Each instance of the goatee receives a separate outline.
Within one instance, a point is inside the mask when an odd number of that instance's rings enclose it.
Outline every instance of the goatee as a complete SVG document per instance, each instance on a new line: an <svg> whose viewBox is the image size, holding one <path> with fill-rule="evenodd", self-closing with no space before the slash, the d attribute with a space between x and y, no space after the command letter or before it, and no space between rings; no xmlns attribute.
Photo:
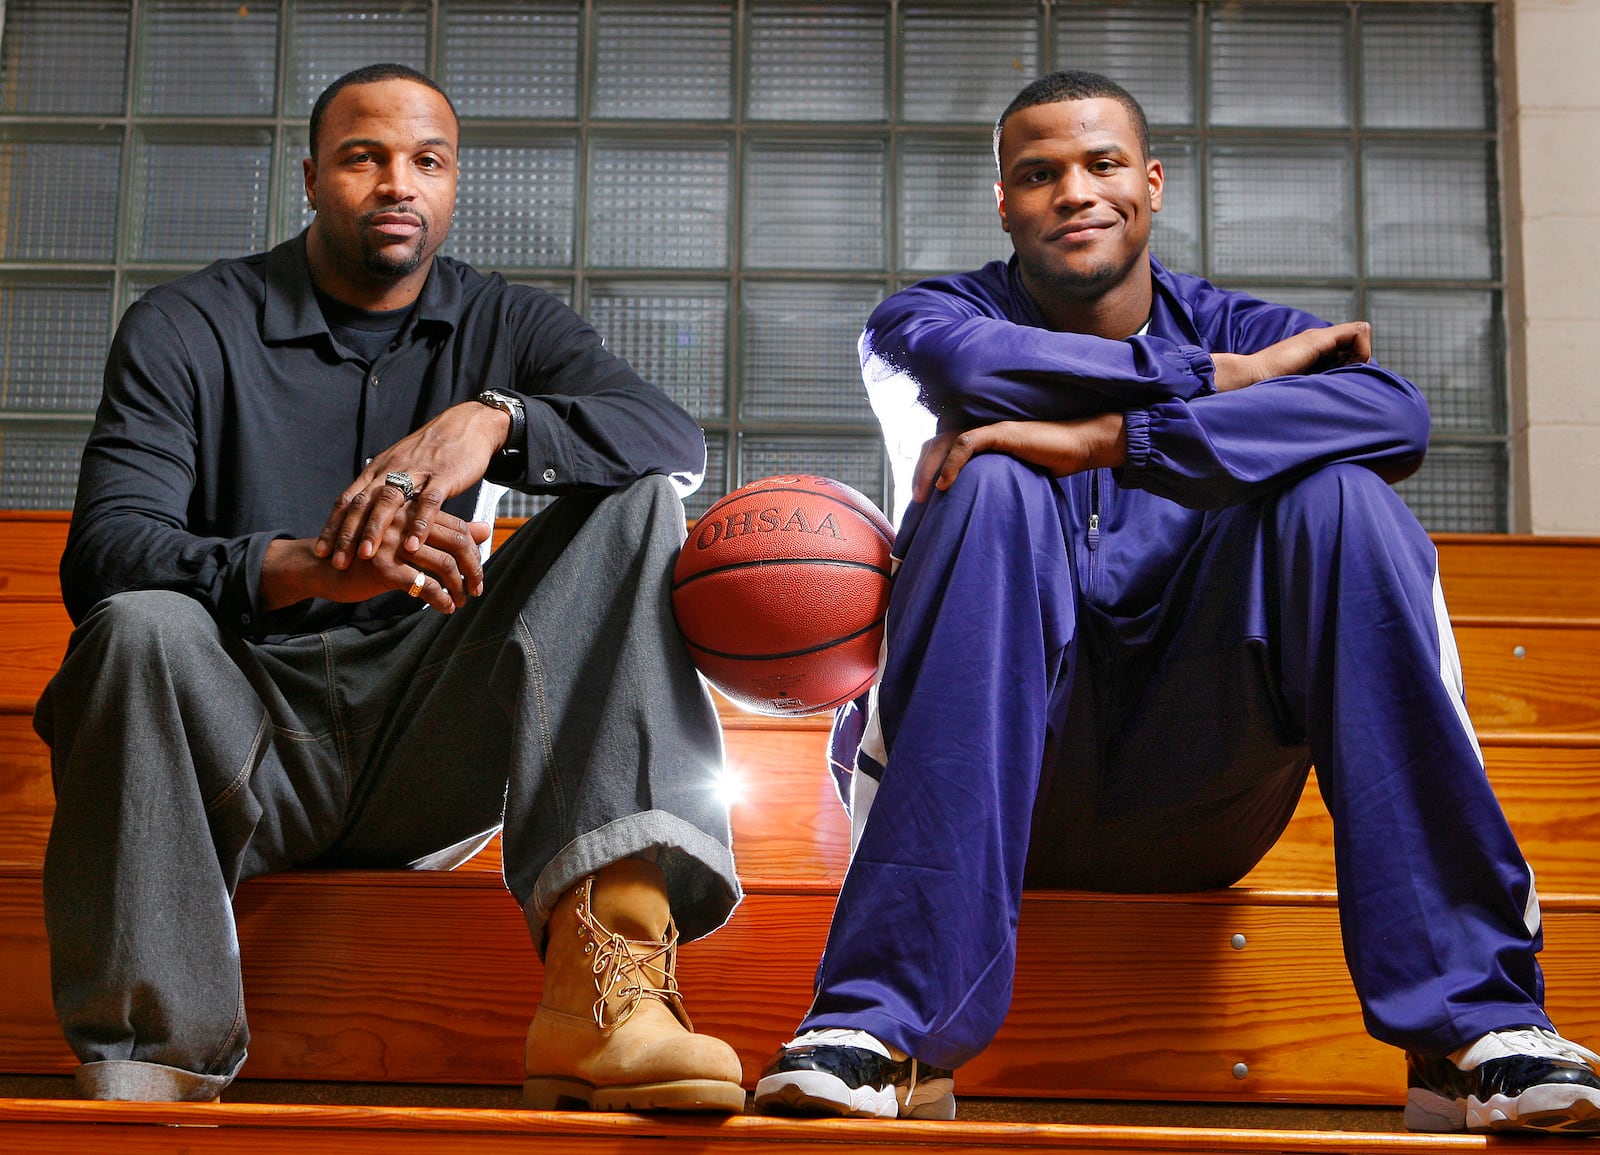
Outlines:
<svg viewBox="0 0 1600 1155"><path fill-rule="evenodd" d="M387 246L380 248L367 243L363 244L363 260L366 271L387 278L401 278L417 270L421 265L428 250L429 232L427 222L420 217L413 214L418 226L415 242L410 248L397 253Z"/></svg>

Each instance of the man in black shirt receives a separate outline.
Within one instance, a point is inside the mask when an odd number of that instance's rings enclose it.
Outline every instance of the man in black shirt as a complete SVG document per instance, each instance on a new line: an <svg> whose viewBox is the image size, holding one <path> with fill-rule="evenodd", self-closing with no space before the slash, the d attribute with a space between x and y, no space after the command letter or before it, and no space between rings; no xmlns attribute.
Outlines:
<svg viewBox="0 0 1600 1155"><path fill-rule="evenodd" d="M247 1037L230 897L242 879L295 866L446 867L466 860L503 825L505 876L545 960L543 1000L528 1034L525 1101L535 1107L742 1110L739 1060L722 1040L691 1033L672 971L675 941L713 931L739 900L725 812L708 786L723 753L715 712L672 627L667 581L684 530L681 498L704 474L704 437L690 416L604 349L596 333L551 296L438 256L453 215L459 126L449 99L426 77L400 65L374 65L336 80L313 108L304 187L316 215L308 231L265 254L224 262L148 293L124 315L108 360L104 397L87 448L61 578L76 633L35 717L52 752L58 806L43 875L56 1007L88 1098L214 1100L244 1063ZM494 499L505 485L561 499L487 557Z"/></svg>

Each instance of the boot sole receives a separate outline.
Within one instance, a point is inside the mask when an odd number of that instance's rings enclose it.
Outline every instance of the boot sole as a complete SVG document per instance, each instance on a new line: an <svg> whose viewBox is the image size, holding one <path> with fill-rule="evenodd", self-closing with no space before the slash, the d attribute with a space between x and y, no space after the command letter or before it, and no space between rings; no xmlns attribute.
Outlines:
<svg viewBox="0 0 1600 1155"><path fill-rule="evenodd" d="M655 1110L736 1114L745 1110L745 1092L739 1084L716 1080L680 1080L619 1086L598 1087L583 1081L557 1077L531 1077L523 1084L523 1106L535 1110L583 1109L610 1112Z"/></svg>

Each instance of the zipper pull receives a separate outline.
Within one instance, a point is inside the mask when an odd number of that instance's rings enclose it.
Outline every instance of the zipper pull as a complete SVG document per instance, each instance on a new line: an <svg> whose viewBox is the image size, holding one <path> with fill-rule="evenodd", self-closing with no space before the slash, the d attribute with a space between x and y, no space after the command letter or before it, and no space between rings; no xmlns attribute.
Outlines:
<svg viewBox="0 0 1600 1155"><path fill-rule="evenodd" d="M1100 513L1100 473L1097 468L1091 475L1090 486L1090 509L1087 536L1088 548L1092 551L1098 548L1100 533L1099 529Z"/></svg>

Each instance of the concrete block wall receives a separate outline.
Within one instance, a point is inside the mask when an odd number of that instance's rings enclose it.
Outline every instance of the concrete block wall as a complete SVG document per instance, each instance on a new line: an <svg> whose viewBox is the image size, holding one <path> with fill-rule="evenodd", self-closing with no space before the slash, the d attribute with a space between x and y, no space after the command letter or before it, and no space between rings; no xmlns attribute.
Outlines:
<svg viewBox="0 0 1600 1155"><path fill-rule="evenodd" d="M1600 0L1501 0L1501 62L1506 228L1507 317L1510 337L1514 491L1518 494L1512 529L1543 534L1600 534Z"/></svg>

